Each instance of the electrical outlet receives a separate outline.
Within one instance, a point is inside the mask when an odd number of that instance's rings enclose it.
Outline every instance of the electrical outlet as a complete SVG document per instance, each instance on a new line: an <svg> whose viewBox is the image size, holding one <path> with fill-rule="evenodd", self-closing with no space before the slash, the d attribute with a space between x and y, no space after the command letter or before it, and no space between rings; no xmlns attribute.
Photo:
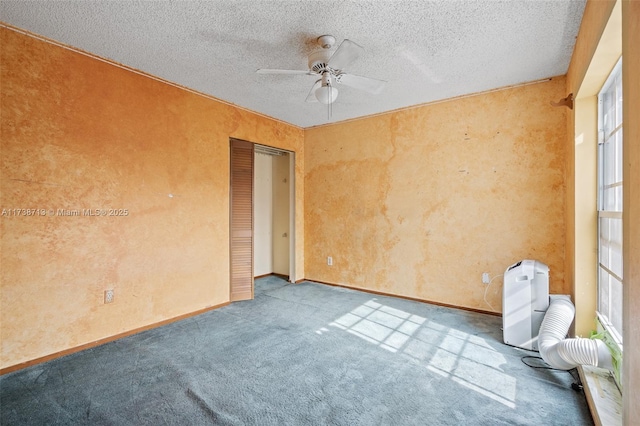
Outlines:
<svg viewBox="0 0 640 426"><path fill-rule="evenodd" d="M484 272L482 275L482 282L485 284L489 284L490 282L490 277L488 272Z"/></svg>
<svg viewBox="0 0 640 426"><path fill-rule="evenodd" d="M114 290L112 289L108 289L110 290L105 290L104 295L104 302L105 304L110 303L112 303L114 298Z"/></svg>
<svg viewBox="0 0 640 426"><path fill-rule="evenodd" d="M328 256L327 259L327 264L328 266L332 266L333 264L333 260L331 256Z"/></svg>

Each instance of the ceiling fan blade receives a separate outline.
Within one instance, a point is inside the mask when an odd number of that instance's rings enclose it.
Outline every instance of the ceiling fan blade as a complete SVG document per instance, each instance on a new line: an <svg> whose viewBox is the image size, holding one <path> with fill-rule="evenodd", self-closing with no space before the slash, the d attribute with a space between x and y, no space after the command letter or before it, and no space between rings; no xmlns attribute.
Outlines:
<svg viewBox="0 0 640 426"><path fill-rule="evenodd" d="M306 99L306 102L318 102L318 101L315 95L315 92L320 86L321 88L322 80L320 79L315 82L308 95Z"/></svg>
<svg viewBox="0 0 640 426"><path fill-rule="evenodd" d="M387 82L382 80L359 76L351 74L341 74L337 76L336 81L341 84L357 89L365 91L373 94L377 94L381 93L385 86Z"/></svg>
<svg viewBox="0 0 640 426"><path fill-rule="evenodd" d="M260 74L264 74L287 75L312 75L311 71L305 70L296 70L274 69L258 69L256 73Z"/></svg>
<svg viewBox="0 0 640 426"><path fill-rule="evenodd" d="M345 39L331 57L328 62L328 66L334 69L339 70L343 69L354 61L364 52L364 48L351 40Z"/></svg>

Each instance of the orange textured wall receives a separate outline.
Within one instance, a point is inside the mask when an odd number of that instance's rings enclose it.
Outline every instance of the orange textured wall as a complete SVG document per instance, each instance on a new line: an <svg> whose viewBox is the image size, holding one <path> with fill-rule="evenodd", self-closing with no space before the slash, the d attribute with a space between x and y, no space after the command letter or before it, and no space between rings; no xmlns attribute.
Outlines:
<svg viewBox="0 0 640 426"><path fill-rule="evenodd" d="M1 71L2 132L1 205L2 209L44 209L45 216L26 216L5 211L1 219L1 367L6 367L229 301L229 136L297 151L296 182L304 181L303 130L233 107L97 59L11 30L1 27L2 54ZM301 183L297 189L297 278L304 277L303 190ZM83 209L127 209L127 216L82 217ZM103 291L112 288L116 298L112 304L103 304ZM79 211L80 216L61 216L57 209Z"/></svg>
<svg viewBox="0 0 640 426"><path fill-rule="evenodd" d="M539 259L551 267L551 293L570 293L564 282L565 182L566 108L551 107L549 103L565 96L565 79L561 77L551 81L502 90L353 121L309 129L305 133L305 269L307 278L490 311L489 305L483 300L485 288L481 281L481 273L502 274L508 265L523 258ZM497 312L501 310L501 278L497 278L488 291L487 300ZM327 266L326 256L333 256L333 266Z"/></svg>

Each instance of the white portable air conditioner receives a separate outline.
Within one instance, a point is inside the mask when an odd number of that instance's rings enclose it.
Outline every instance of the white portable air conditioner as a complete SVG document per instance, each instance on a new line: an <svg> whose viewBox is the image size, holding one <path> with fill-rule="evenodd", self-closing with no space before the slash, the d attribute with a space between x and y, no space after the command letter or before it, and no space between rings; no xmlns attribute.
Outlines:
<svg viewBox="0 0 640 426"><path fill-rule="evenodd" d="M535 260L522 260L508 267L504 274L503 295L503 337L504 343L525 349L538 351L538 335L541 323L549 306L549 269L547 265Z"/></svg>

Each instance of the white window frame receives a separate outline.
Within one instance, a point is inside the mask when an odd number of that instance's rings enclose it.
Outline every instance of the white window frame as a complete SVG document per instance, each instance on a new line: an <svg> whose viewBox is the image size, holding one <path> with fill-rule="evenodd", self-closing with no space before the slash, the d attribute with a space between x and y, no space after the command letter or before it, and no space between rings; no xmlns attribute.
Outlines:
<svg viewBox="0 0 640 426"><path fill-rule="evenodd" d="M618 275L601 262L602 249L601 245L602 237L601 219L612 219L620 221L620 233L622 233L622 198L618 206L614 207L615 210L605 210L604 187L604 157L605 143L610 143L615 134L619 132L619 137L622 137L622 100L616 97L616 111L620 110L619 123L605 135L603 96L615 83L621 85L621 71L622 57L611 72L598 96L598 203L597 207L598 219L598 249L597 272L598 281L597 288L598 299L597 304L597 319L603 327L611 336L622 353L622 329L618 329L604 311L611 312L612 297L608 296L608 306L604 310L601 298L601 286L606 285L601 280L601 271L619 281L624 286L622 271ZM607 185L609 189L619 187L621 196L623 182L621 176L619 180ZM620 319L622 314L622 304L618 307L612 307L620 310ZM622 154L620 148L620 167L622 160ZM620 258L622 255L622 247L620 247ZM610 287L606 290L611 293Z"/></svg>

